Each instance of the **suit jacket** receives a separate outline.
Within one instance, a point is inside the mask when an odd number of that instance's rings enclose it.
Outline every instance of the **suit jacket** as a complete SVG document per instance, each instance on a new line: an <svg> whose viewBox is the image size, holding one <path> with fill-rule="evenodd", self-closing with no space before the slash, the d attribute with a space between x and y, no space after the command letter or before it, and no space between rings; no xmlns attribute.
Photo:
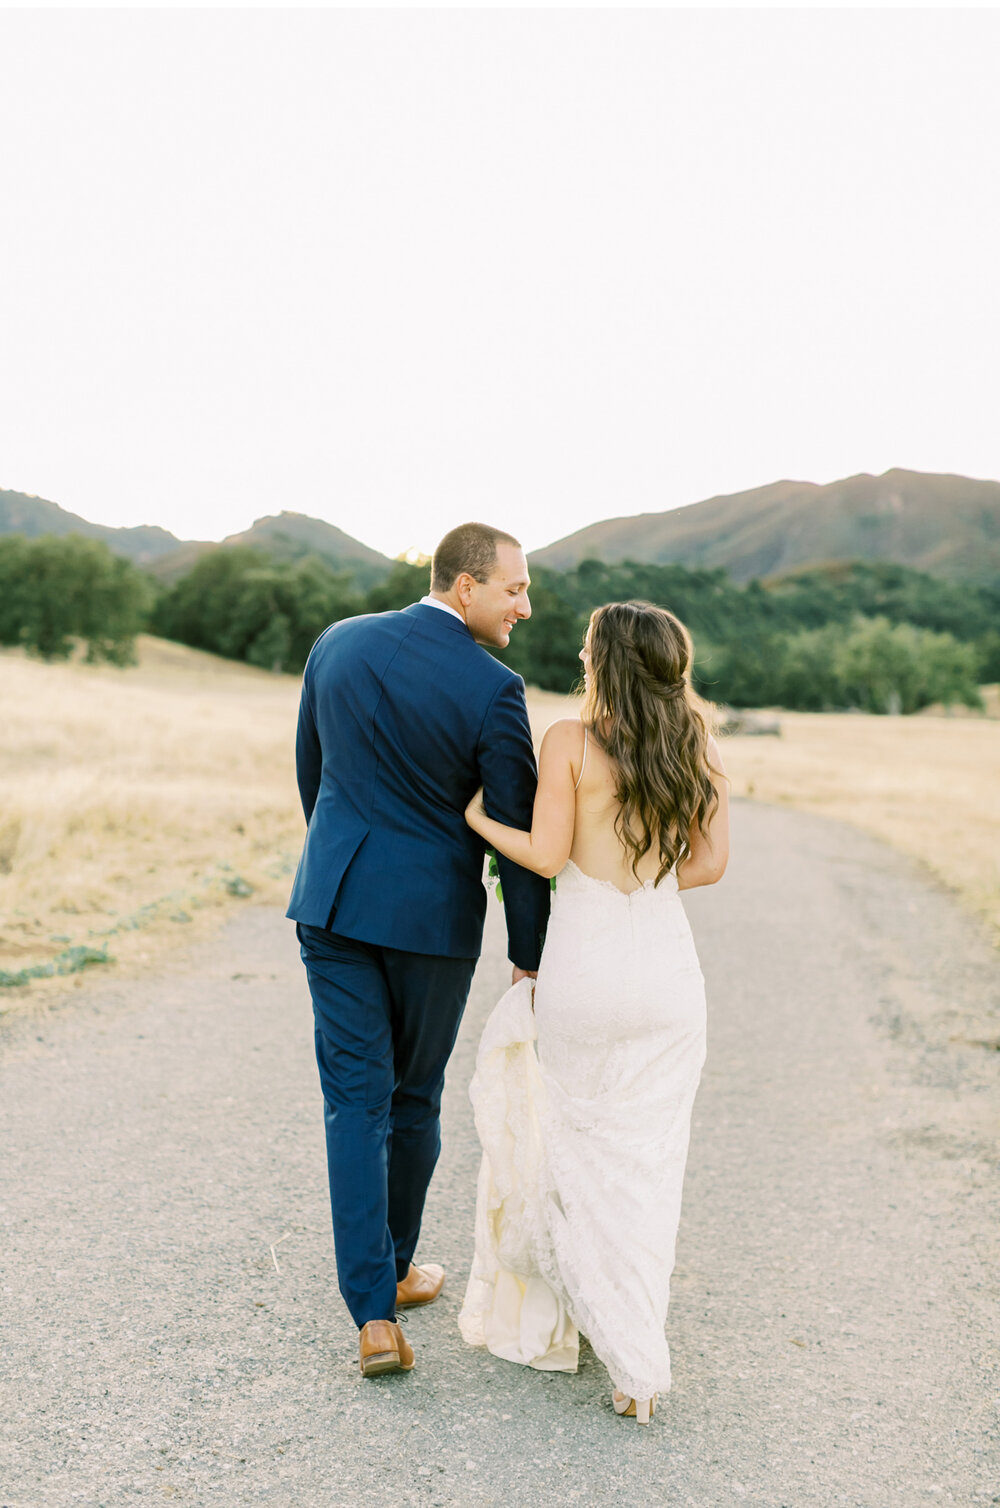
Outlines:
<svg viewBox="0 0 1000 1508"><path fill-rule="evenodd" d="M308 828L287 914L296 920L366 942L424 954L475 958L480 952L486 897L482 879L485 844L464 821L464 808L482 782L487 812L500 821L529 830L537 777L522 680L477 644L463 621L436 608L417 603L404 610L347 619L328 628L314 645L304 672L296 748L298 783ZM524 969L537 968L548 915L549 881L499 859L511 960Z"/></svg>

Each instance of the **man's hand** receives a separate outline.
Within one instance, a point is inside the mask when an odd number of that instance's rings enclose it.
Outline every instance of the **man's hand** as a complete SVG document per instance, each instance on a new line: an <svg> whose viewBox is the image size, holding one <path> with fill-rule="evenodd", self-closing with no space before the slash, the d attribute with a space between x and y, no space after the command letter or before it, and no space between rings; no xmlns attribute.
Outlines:
<svg viewBox="0 0 1000 1508"><path fill-rule="evenodd" d="M537 979L537 971L527 971L514 966L512 972L512 986L517 984L521 979L526 978Z"/></svg>

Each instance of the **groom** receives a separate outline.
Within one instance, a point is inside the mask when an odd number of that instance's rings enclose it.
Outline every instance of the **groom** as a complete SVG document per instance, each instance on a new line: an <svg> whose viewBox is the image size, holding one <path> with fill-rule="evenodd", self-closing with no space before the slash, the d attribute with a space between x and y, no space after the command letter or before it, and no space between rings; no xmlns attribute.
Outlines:
<svg viewBox="0 0 1000 1508"><path fill-rule="evenodd" d="M519 542L500 530L469 522L447 533L434 554L430 594L404 610L348 619L328 627L312 649L304 674L296 748L298 782L308 830L287 913L295 921L314 1006L316 1052L325 1104L326 1141L339 1288L360 1332L360 1365L364 1376L413 1367L413 1352L396 1320L398 1309L436 1299L444 1283L443 1268L412 1265L428 1185L440 1150L439 1112L445 1067L455 1041L481 945L486 896L482 881L484 843L464 822L464 808L481 783L490 816L529 829L537 777L522 680L480 646L505 647L517 622L530 616L527 563ZM549 882L499 859L514 980L536 971L548 915Z"/></svg>

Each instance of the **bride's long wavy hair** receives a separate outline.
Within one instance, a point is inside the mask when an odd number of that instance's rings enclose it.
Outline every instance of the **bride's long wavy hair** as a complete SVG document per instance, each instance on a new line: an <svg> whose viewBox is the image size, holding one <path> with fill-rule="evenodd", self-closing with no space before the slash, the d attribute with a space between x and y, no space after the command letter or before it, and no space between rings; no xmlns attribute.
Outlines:
<svg viewBox="0 0 1000 1508"><path fill-rule="evenodd" d="M686 627L670 612L641 600L604 605L593 612L588 629L589 676L582 711L583 721L612 762L620 810L615 829L631 857L631 867L638 880L637 863L657 844L660 861L656 884L690 851L688 836L695 822L704 833L718 800L708 748L712 710L691 687L692 642Z"/></svg>

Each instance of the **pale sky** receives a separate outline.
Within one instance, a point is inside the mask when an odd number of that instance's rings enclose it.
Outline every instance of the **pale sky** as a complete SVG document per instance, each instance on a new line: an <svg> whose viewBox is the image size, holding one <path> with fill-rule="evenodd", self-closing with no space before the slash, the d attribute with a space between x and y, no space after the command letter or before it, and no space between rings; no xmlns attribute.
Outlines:
<svg viewBox="0 0 1000 1508"><path fill-rule="evenodd" d="M0 11L0 486L38 494L108 526L158 522L183 538L219 538L283 507L322 517L388 554L432 545L454 522L477 517L514 531L530 550L603 517L664 509L790 477L820 482L895 466L1000 479L1000 10L355 11Z"/></svg>

